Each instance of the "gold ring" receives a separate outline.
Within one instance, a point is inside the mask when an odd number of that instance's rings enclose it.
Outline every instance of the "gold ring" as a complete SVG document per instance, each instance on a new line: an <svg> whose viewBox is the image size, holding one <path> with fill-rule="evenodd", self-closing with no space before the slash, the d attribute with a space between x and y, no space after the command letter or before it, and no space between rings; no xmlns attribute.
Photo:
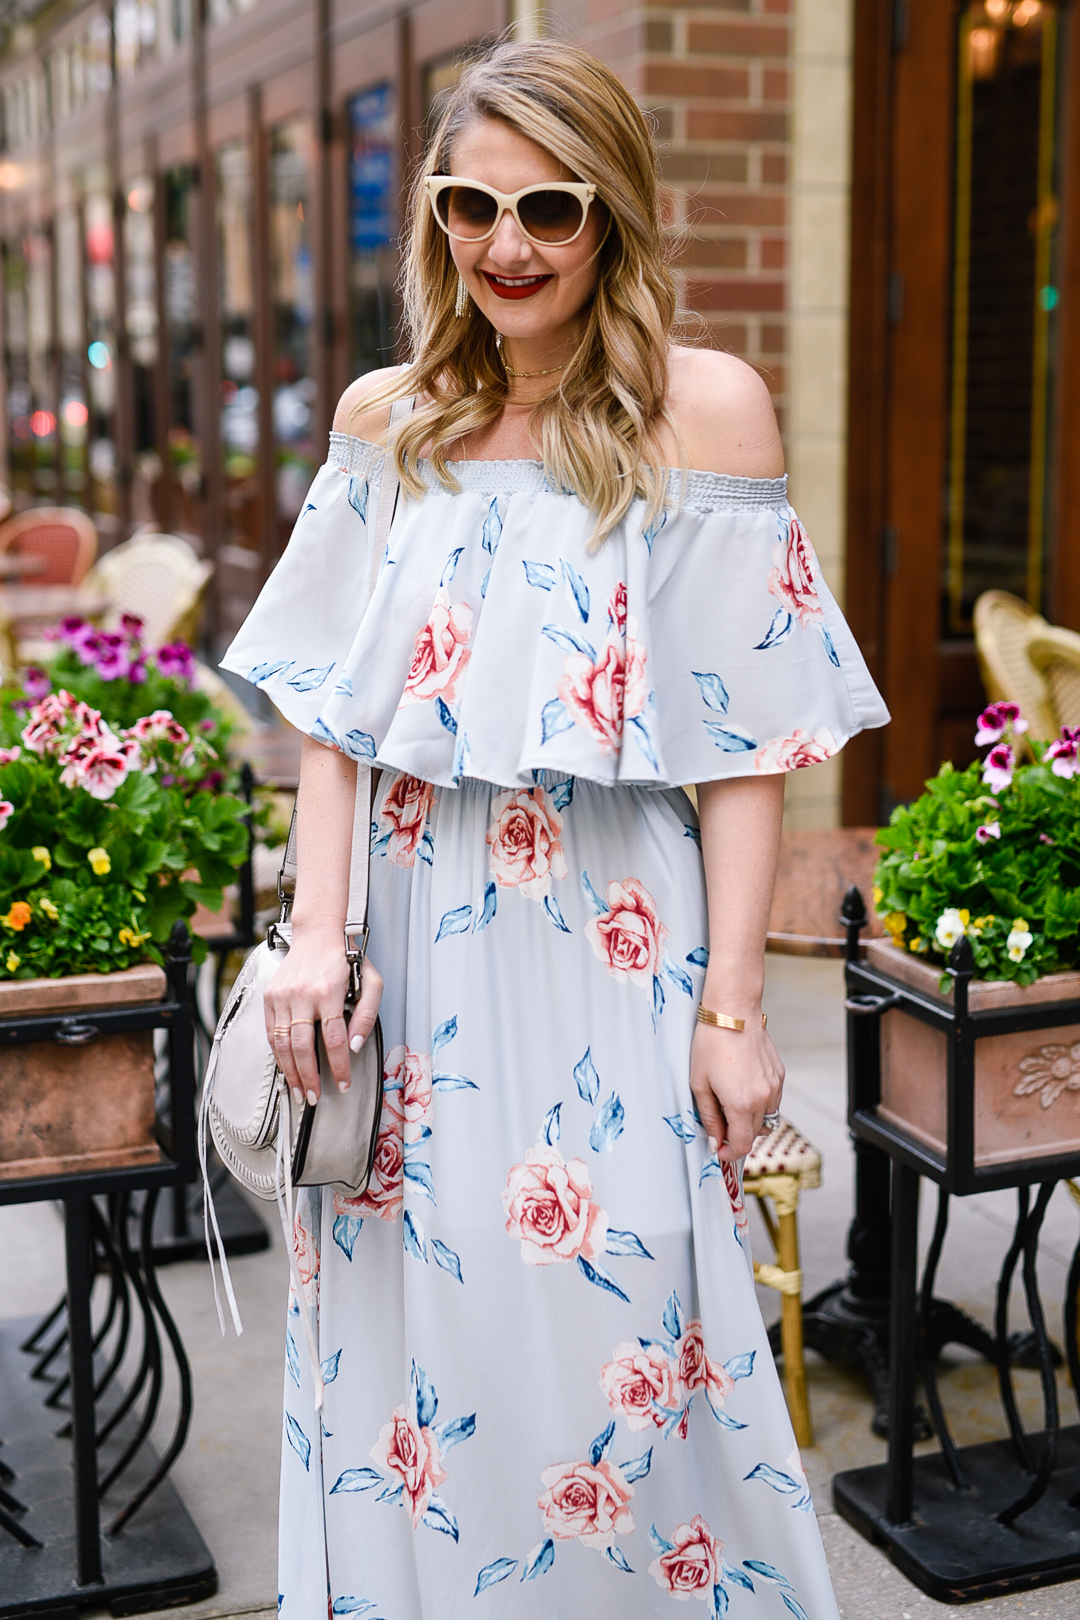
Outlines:
<svg viewBox="0 0 1080 1620"><path fill-rule="evenodd" d="M273 1031L274 1038L281 1036L288 1036L290 1031L290 1026L286 1025L274 1026Z"/></svg>
<svg viewBox="0 0 1080 1620"><path fill-rule="evenodd" d="M290 1021L290 1028L296 1025L314 1025L316 1020L312 1018L297 1018Z"/></svg>

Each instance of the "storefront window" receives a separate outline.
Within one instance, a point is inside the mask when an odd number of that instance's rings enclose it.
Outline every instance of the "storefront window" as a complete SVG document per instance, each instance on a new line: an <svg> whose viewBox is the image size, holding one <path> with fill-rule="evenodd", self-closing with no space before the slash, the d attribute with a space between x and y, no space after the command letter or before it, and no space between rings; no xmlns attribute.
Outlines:
<svg viewBox="0 0 1080 1620"><path fill-rule="evenodd" d="M395 98L391 85L380 85L353 98L348 105L350 140L350 360L354 377L393 362L396 315L394 288L397 265L397 187L395 145Z"/></svg>
<svg viewBox="0 0 1080 1620"><path fill-rule="evenodd" d="M88 377L90 510L104 530L114 529L118 520L117 452L114 433L117 378L116 299L114 260L114 236L111 197L105 190L89 192L84 203Z"/></svg>
<svg viewBox="0 0 1080 1620"><path fill-rule="evenodd" d="M31 419L34 407L30 382L27 306L27 275L21 240L14 238L3 243L3 275L5 370L7 385L7 413L9 432L9 467L13 493L26 504L33 496L33 453Z"/></svg>
<svg viewBox="0 0 1080 1620"><path fill-rule="evenodd" d="M57 487L56 467L57 429L55 386L52 364L52 246L50 237L45 232L29 231L22 242L26 266L28 360L33 409L31 416L31 441L33 449L32 489L39 499L55 499Z"/></svg>
<svg viewBox="0 0 1080 1620"><path fill-rule="evenodd" d="M312 375L313 345L313 299L309 211L312 159L310 126L297 118L272 131L270 151L270 251L274 381L273 415L276 499L283 545L299 512L316 466L313 432L317 386Z"/></svg>
<svg viewBox="0 0 1080 1620"><path fill-rule="evenodd" d="M259 438L259 397L256 382L252 256L253 181L250 145L243 140L223 145L216 158L221 324L221 432L227 541L259 549L258 462Z"/></svg>
<svg viewBox="0 0 1080 1620"><path fill-rule="evenodd" d="M60 350L60 400L58 428L60 446L59 471L63 502L85 505L88 498L88 477L89 411L87 393L87 374L89 367L83 309L82 266L79 217L76 207L65 207L57 212L55 227L58 338Z"/></svg>
<svg viewBox="0 0 1080 1620"><path fill-rule="evenodd" d="M195 380L198 332L197 288L192 228L197 196L194 168L180 165L167 172L165 187L166 237L164 255L164 295L169 413L168 418L169 475L173 508L172 525L190 533L201 534L202 459L197 425Z"/></svg>
<svg viewBox="0 0 1080 1620"><path fill-rule="evenodd" d="M154 183L148 175L134 180L127 188L124 221L125 259L126 327L132 364L134 480L132 494L132 518L137 524L159 516L154 495L163 470L158 452L154 404L154 376L159 356L154 217Z"/></svg>

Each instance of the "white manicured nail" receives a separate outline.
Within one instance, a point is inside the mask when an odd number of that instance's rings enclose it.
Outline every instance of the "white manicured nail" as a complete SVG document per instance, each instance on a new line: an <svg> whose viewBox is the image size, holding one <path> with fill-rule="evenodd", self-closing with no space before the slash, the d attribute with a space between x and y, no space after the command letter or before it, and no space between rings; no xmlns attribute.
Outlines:
<svg viewBox="0 0 1080 1620"><path fill-rule="evenodd" d="M350 1088L349 1082L345 1081L338 1081L338 1089L342 1094L346 1094Z"/></svg>
<svg viewBox="0 0 1080 1620"><path fill-rule="evenodd" d="M710 1150L713 1154L716 1154L718 1150L718 1145L717 1140L712 1136L708 1136L708 1143Z"/></svg>
<svg viewBox="0 0 1080 1620"><path fill-rule="evenodd" d="M318 1099L314 1090L308 1090L307 1094L307 1101L310 1106L314 1107L317 1103Z"/></svg>
<svg viewBox="0 0 1080 1620"><path fill-rule="evenodd" d="M360 1052L364 1043L364 1037L358 1034L352 1037L350 1044L350 1051L356 1055Z"/></svg>

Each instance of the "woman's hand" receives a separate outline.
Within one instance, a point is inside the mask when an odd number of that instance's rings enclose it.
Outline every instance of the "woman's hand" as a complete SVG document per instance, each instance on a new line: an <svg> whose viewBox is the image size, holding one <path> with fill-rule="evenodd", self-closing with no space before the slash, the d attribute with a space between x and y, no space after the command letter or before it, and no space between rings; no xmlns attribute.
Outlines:
<svg viewBox="0 0 1080 1620"><path fill-rule="evenodd" d="M748 1017L741 1033L698 1023L691 1047L690 1064L690 1085L701 1121L721 1160L734 1161L746 1154L761 1131L764 1113L779 1110L785 1070L783 1064L758 1016L755 1020Z"/></svg>
<svg viewBox="0 0 1080 1620"><path fill-rule="evenodd" d="M342 933L302 933L298 938L295 929L292 946L265 993L264 1006L267 1032L273 1052L297 1103L316 1103L322 1091L316 1056L315 1026L320 1023L332 1078L342 1092L348 1091L351 1079L350 1050L358 1052L375 1025L383 988L383 978L368 960L363 963L361 996L346 1026L343 1008L350 977Z"/></svg>

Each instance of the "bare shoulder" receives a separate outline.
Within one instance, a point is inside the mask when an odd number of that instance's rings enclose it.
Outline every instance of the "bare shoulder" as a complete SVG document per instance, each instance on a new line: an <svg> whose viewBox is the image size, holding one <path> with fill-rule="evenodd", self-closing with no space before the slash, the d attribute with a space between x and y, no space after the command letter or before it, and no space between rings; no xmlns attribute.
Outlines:
<svg viewBox="0 0 1080 1620"><path fill-rule="evenodd" d="M690 468L747 477L774 478L784 474L784 457L771 396L765 382L753 368L735 356L717 351L673 346L669 354L669 405L684 439Z"/></svg>
<svg viewBox="0 0 1080 1620"><path fill-rule="evenodd" d="M390 404L380 404L371 409L365 409L365 400L385 384L391 382L401 368L390 366L371 371L358 378L347 387L337 404L332 430L379 444L385 443L390 414Z"/></svg>

